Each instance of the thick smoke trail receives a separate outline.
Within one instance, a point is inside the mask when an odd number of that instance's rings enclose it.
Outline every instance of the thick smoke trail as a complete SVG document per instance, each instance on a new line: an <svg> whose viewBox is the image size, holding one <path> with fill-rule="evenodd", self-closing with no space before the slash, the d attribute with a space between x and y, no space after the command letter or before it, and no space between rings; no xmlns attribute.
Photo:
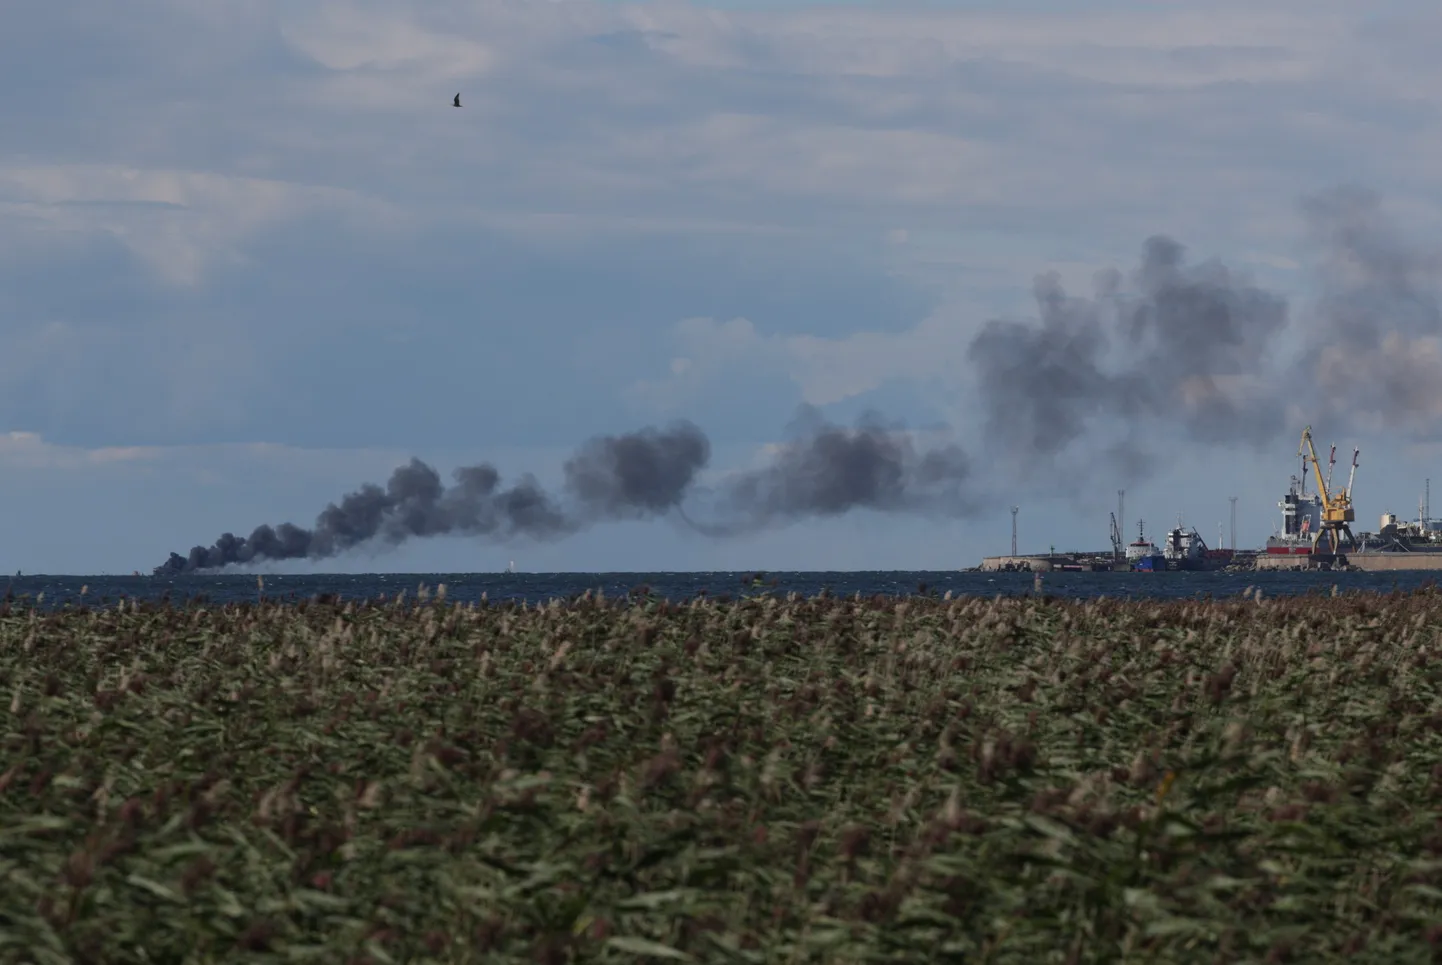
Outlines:
<svg viewBox="0 0 1442 965"><path fill-rule="evenodd" d="M599 437L588 442L564 466L568 490L587 508L591 519L633 519L662 514L678 504L698 471L710 461L710 444L705 435L691 423L684 424L668 432L645 429L628 435Z"/></svg>
<svg viewBox="0 0 1442 965"><path fill-rule="evenodd" d="M940 516L967 516L978 507L967 487L972 472L964 451L950 444L919 453L908 434L899 425L885 425L874 415L863 417L854 429L833 425L808 410L797 435L778 448L768 466L734 474L717 489L716 522L692 523L700 531L717 536L737 535L790 523L802 518L841 515L857 509Z"/></svg>
<svg viewBox="0 0 1442 965"><path fill-rule="evenodd" d="M684 421L665 430L650 429L592 440L565 464L566 484L576 506L567 511L529 475L503 489L496 468L485 464L457 469L453 486L446 488L436 470L417 459L395 470L385 488L369 483L327 507L310 530L288 523L276 527L260 526L246 539L225 532L211 547L195 546L186 557L175 553L154 572L161 574L206 570L265 560L329 558L361 545L375 543L397 545L409 539L448 535L481 537L500 542L522 537L544 540L568 535L599 521L661 515L675 507L694 477L710 458L710 443L698 427Z"/></svg>
<svg viewBox="0 0 1442 965"><path fill-rule="evenodd" d="M566 503L552 497L529 475L509 488L499 488L499 473L489 464L459 469L452 487L444 487L438 472L418 459L396 469L384 488L370 483L324 509L311 530L290 524L258 527L247 539L226 533L210 547L196 546L186 557L175 553L154 572L163 576L268 560L327 558L364 545L397 545L409 539L446 535L474 536L498 543L519 538L543 540L569 535L599 522L661 517L674 512L698 531L713 536L735 535L815 516L836 515L860 508L897 512L961 515L973 510L965 489L970 473L965 455L953 446L918 452L905 432L868 418L851 430L815 419L798 437L782 445L769 466L731 476L715 491L714 518L695 523L681 506L712 454L708 438L692 423L592 439L564 464Z"/></svg>

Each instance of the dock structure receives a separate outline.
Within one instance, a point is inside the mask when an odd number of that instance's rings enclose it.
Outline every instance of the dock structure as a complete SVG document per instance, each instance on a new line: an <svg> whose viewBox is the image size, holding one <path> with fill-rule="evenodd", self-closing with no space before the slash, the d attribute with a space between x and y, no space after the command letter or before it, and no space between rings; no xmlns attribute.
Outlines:
<svg viewBox="0 0 1442 965"><path fill-rule="evenodd" d="M1250 568L1259 571L1311 571L1337 569L1343 569L1346 565L1345 557L1340 561L1332 554L1277 554L1257 553Z"/></svg>
<svg viewBox="0 0 1442 965"><path fill-rule="evenodd" d="M1252 551L1238 551L1226 564L1215 569L1273 571L1311 571L1344 570L1375 572L1434 570L1442 571L1442 553L1368 552L1344 554L1270 554ZM1102 554L1038 554L1034 555L1002 555L985 557L977 569L982 572L1126 572L1132 568L1128 562L1115 560Z"/></svg>
<svg viewBox="0 0 1442 965"><path fill-rule="evenodd" d="M1258 554L1253 567L1258 570L1310 571L1314 570L1343 569L1367 572L1389 572L1442 570L1442 553L1432 552L1353 552L1335 555L1322 553L1290 555L1276 554Z"/></svg>
<svg viewBox="0 0 1442 965"><path fill-rule="evenodd" d="M979 570L985 572L1109 571L1128 568L1125 562L1118 562L1108 553L1076 553L992 556L983 558Z"/></svg>
<svg viewBox="0 0 1442 965"><path fill-rule="evenodd" d="M1208 548L1195 528L1184 528L1181 517L1159 547L1146 538L1143 520L1138 520L1137 539L1124 544L1120 525L1125 490L1118 490L1118 512L1110 518L1111 550L1094 552L1075 551L1022 554L1017 551L1017 507L1012 507L1012 553L986 557L970 571L1044 573L1057 571L1088 572L1148 572L1180 570L1345 571L1376 572L1442 571L1442 522L1430 515L1430 477L1426 482L1416 521L1404 520L1389 511L1382 514L1377 531L1352 533L1351 477L1345 489L1331 489L1330 464L1335 461L1335 445L1327 474L1323 475L1307 430L1303 433L1303 472L1291 477L1291 486L1277 506L1283 511L1281 531L1275 531L1259 550L1236 549L1236 497L1230 497L1233 527L1232 548ZM1318 494L1307 493L1308 466L1316 478ZM1353 475L1359 453L1354 450Z"/></svg>
<svg viewBox="0 0 1442 965"><path fill-rule="evenodd" d="M1432 552L1380 552L1376 553L1354 552L1346 555L1346 561L1353 568L1366 571L1442 570L1442 553Z"/></svg>
<svg viewBox="0 0 1442 965"><path fill-rule="evenodd" d="M984 557L979 568L983 572L1004 572L1021 571L1046 572L1051 570L1051 565L1048 557L1036 557L1016 555L1003 555L997 556Z"/></svg>

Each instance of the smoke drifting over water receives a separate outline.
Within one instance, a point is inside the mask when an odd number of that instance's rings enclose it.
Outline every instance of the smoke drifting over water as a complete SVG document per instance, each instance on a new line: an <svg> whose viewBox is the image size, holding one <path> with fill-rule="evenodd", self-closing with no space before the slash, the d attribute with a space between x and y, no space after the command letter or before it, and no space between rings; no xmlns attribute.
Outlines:
<svg viewBox="0 0 1442 965"><path fill-rule="evenodd" d="M564 537L601 522L654 518L674 514L696 531L713 536L736 535L819 515L834 515L862 507L895 512L964 514L972 508L962 489L970 470L960 449L942 448L918 454L904 431L867 420L851 430L819 421L779 450L770 465L727 478L713 494L713 512L699 522L682 511L682 501L696 489L696 476L708 464L712 448L704 432L689 422L589 440L564 465L564 501L551 496L529 475L502 489L498 470L486 464L458 469L448 489L435 469L417 459L395 470L385 487L367 484L325 508L311 530L290 523L260 526L245 539L226 532L210 547L195 546L186 557L174 552L154 573L166 575L272 560L329 558L364 545L398 545L410 539L447 535L470 536L501 542L517 539L547 540Z"/></svg>
<svg viewBox="0 0 1442 965"><path fill-rule="evenodd" d="M632 434L593 439L565 464L566 486L574 505L565 509L528 474L510 487L501 487L499 471L487 464L456 469L452 487L445 487L437 470L417 459L395 470L385 488L368 483L321 511L312 530L289 524L259 527L246 539L225 532L211 547L195 546L186 557L175 553L156 572L187 572L267 560L328 558L373 541L397 546L410 539L447 535L482 537L500 542L525 537L543 540L566 536L598 521L659 515L674 507L710 454L709 441L694 424L680 423L665 430L647 429Z"/></svg>

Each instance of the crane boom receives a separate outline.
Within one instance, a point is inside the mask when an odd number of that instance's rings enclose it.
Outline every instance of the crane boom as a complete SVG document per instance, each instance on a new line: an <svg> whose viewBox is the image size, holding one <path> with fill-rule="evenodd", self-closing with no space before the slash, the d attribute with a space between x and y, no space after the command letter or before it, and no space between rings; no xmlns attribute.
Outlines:
<svg viewBox="0 0 1442 965"><path fill-rule="evenodd" d="M1351 489L1360 450L1355 450L1351 473L1346 490L1339 493L1332 491L1329 486L1331 467L1335 462L1335 444L1332 448L1327 480L1323 478L1309 426L1303 430L1299 453L1305 461L1310 460L1314 471L1323 508L1323 525L1313 537L1313 547L1315 552L1324 531L1330 535L1334 554L1340 550L1342 533L1346 535L1350 542L1354 542L1349 523L1356 519L1351 500Z"/></svg>
<svg viewBox="0 0 1442 965"><path fill-rule="evenodd" d="M1325 510L1329 501L1329 495L1326 482L1321 473L1319 461L1315 451L1309 425L1303 431L1299 454L1303 457L1305 474L1305 465L1310 462L1315 472L1318 489Z"/></svg>

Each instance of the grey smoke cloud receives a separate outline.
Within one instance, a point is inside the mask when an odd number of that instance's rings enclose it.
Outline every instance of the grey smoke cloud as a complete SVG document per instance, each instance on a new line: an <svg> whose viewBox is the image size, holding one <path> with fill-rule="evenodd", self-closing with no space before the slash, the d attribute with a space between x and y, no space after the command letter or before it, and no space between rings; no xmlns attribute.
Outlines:
<svg viewBox="0 0 1442 965"><path fill-rule="evenodd" d="M976 370L986 438L991 448L1006 452L1053 454L1080 436L1090 418L1110 408L1119 380L1103 369L1109 342L1099 301L1067 296L1054 272L1037 277L1032 290L1040 310L1039 323L997 320L988 323L969 346L968 359ZM1099 276L1098 289L1107 283Z"/></svg>
<svg viewBox="0 0 1442 965"><path fill-rule="evenodd" d="M1154 458L1145 442L1161 432L1172 441L1265 447L1301 430L1296 418L1339 432L1390 431L1436 440L1442 419L1442 307L1438 295L1442 258L1402 235L1371 191L1345 186L1305 198L1301 207L1316 253L1316 298L1295 312L1285 299L1215 259L1188 265L1185 246L1161 234L1145 240L1138 266L1125 276L1113 269L1097 273L1090 296L1069 295L1055 274L1038 275L1033 288L1039 316L1031 321L995 320L984 326L969 346L968 358L978 379L980 415L988 453L1024 470L1046 462L1077 442L1097 449L1120 481L1143 478ZM1104 423L1125 437L1119 442L1096 447Z"/></svg>
<svg viewBox="0 0 1442 965"><path fill-rule="evenodd" d="M564 465L564 498L553 497L530 475L502 488L498 470L486 464L458 469L449 488L434 468L416 459L394 470L385 487L368 483L322 511L311 530L290 523L256 528L248 538L225 533L212 546L196 546L186 555L174 553L154 571L162 576L272 560L330 558L357 547L397 545L411 539L456 535L502 542L524 538L542 540L561 538L601 522L676 516L706 535L727 537L812 516L836 515L862 507L891 512L963 514L973 509L964 492L971 473L964 453L952 446L918 451L902 428L867 418L849 430L813 417L802 432L782 446L769 466L730 477L714 490L712 512L698 523L681 508L711 456L709 438L691 422L590 439Z"/></svg>
<svg viewBox="0 0 1442 965"><path fill-rule="evenodd" d="M921 450L901 424L887 424L875 413L863 415L853 428L826 422L814 409L804 408L791 437L779 446L766 466L733 474L714 492L714 515L708 522L691 521L696 528L713 536L733 536L784 525L800 518L838 516L859 509L920 515L959 517L974 514L980 506L971 488L973 469L964 451L951 443Z"/></svg>
<svg viewBox="0 0 1442 965"><path fill-rule="evenodd" d="M1438 281L1442 274L1442 257L1405 236L1383 213L1379 196L1359 187L1343 187L1308 198L1302 206L1311 238L1319 249L1318 270L1319 292L1294 378L1297 388L1308 388L1311 405L1330 423L1344 423L1355 429L1396 432L1418 439L1437 439L1442 410L1442 309L1439 305Z"/></svg>
<svg viewBox="0 0 1442 965"><path fill-rule="evenodd" d="M676 505L689 487L696 473L709 462L711 451L709 440L696 426L686 423L667 432L649 428L622 436L605 436L589 441L564 466L567 487L588 510L594 519L633 519L663 513Z"/></svg>
<svg viewBox="0 0 1442 965"><path fill-rule="evenodd" d="M1146 240L1139 267L1132 272L1129 287L1116 269L1098 272L1091 297L1068 295L1055 272L1038 276L1032 289L1040 314L1035 323L999 320L988 323L970 344L968 357L978 376L985 434L990 449L1022 457L1050 457L1086 435L1094 419L1104 416L1177 425L1190 439L1265 441L1280 428L1281 411L1260 404L1274 389L1265 377L1273 342L1288 324L1288 303L1215 261L1188 266L1183 245L1163 235Z"/></svg>

